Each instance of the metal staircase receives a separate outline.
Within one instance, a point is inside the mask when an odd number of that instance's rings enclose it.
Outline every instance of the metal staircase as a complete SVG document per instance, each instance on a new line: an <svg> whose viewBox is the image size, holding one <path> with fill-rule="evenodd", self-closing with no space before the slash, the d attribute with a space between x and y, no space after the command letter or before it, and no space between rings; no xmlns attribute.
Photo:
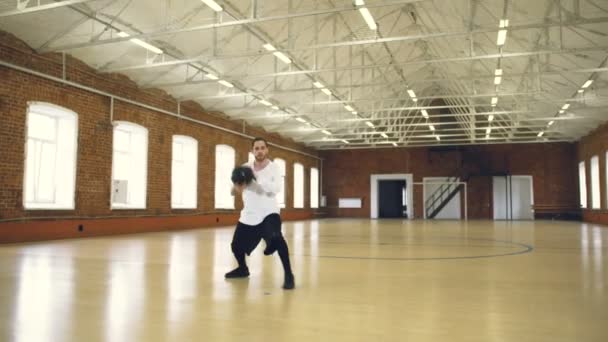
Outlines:
<svg viewBox="0 0 608 342"><path fill-rule="evenodd" d="M459 179L460 178L455 176L448 178L447 183L441 184L441 186L432 193L425 201L425 209L427 219L432 219L436 217L439 213L450 201L453 198L464 188Z"/></svg>

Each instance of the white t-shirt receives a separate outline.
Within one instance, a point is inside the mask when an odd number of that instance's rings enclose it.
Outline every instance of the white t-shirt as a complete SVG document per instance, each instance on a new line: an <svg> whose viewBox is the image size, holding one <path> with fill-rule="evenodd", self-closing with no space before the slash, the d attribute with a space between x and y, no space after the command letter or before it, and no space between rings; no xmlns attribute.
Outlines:
<svg viewBox="0 0 608 342"><path fill-rule="evenodd" d="M279 214L280 210L276 197L281 189L281 178L279 170L276 164L271 161L266 167L259 171L255 171L254 166L254 161L243 164L246 166L251 167L256 178L251 184L246 187L242 193L242 197L244 205L240 217L239 221L244 224L249 225L257 225L261 223L266 216L274 213Z"/></svg>

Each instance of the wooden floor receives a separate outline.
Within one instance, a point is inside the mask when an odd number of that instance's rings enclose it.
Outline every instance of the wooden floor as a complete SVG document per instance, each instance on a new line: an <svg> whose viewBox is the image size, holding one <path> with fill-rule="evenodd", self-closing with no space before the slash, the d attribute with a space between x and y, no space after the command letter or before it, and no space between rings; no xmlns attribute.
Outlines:
<svg viewBox="0 0 608 342"><path fill-rule="evenodd" d="M569 222L416 221L330 219L286 223L283 228L290 247L297 285L294 291L281 290L282 270L277 256L263 257L261 245L248 260L252 274L249 279L228 281L222 276L235 265L229 247L233 228L211 229L0 246L0 341L405 341L601 341L608 342L608 227Z"/></svg>

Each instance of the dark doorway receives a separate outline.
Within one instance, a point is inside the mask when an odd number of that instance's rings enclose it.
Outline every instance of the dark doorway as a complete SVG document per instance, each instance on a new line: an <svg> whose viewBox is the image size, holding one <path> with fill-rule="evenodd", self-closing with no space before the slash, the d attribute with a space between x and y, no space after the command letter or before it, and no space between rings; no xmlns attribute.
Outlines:
<svg viewBox="0 0 608 342"><path fill-rule="evenodd" d="M406 181L402 180L379 180L379 218L401 218L407 216L407 211L405 197Z"/></svg>

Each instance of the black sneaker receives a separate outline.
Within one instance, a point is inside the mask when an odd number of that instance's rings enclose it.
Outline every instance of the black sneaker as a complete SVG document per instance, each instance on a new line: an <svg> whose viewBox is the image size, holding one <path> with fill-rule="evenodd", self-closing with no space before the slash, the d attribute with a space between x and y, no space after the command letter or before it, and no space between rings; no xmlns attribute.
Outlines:
<svg viewBox="0 0 608 342"><path fill-rule="evenodd" d="M285 280L283 285L283 289L289 290L295 288L295 282L294 275L291 273L285 275Z"/></svg>
<svg viewBox="0 0 608 342"><path fill-rule="evenodd" d="M247 267L237 267L237 268L225 274L225 278L245 278L249 276L250 274Z"/></svg>

